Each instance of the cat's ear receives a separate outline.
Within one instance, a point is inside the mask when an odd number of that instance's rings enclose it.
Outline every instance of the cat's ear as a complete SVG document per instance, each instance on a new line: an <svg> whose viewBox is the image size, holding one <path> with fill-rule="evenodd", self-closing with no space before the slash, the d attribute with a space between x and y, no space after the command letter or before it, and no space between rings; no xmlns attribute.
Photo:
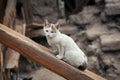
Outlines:
<svg viewBox="0 0 120 80"><path fill-rule="evenodd" d="M44 19L44 26L47 26L49 24L48 19Z"/></svg>
<svg viewBox="0 0 120 80"><path fill-rule="evenodd" d="M55 26L59 31L60 25L58 21L55 25Z"/></svg>

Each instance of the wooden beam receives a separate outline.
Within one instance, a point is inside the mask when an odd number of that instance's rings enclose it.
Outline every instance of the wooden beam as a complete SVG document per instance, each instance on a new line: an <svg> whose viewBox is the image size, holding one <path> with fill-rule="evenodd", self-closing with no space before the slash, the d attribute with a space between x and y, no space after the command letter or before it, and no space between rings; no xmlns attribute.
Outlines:
<svg viewBox="0 0 120 80"><path fill-rule="evenodd" d="M3 73L2 74L3 80L11 80L10 78L11 74L10 76L6 75L11 73L5 69L9 69L9 71L11 67L12 68L18 67L19 60L18 62L19 58L18 59L17 55L20 56L19 53L18 53L15 51L9 48L9 49L3 51L2 50L3 54L6 54L1 56L3 56L2 60L3 62L2 63L3 67L2 71ZM3 24L7 26L8 26L13 29L14 27L15 20L16 16L16 1L18 0L7 0L6 3L7 3L6 6L3 20Z"/></svg>
<svg viewBox="0 0 120 80"><path fill-rule="evenodd" d="M3 24L11 28L13 28L14 23L16 16L16 1L18 0L7 0L7 5L5 11L4 19L3 20Z"/></svg>
<svg viewBox="0 0 120 80"><path fill-rule="evenodd" d="M27 1L29 0L23 0L23 10L26 23L26 25L30 25L33 21L32 9L31 4L31 0Z"/></svg>
<svg viewBox="0 0 120 80"><path fill-rule="evenodd" d="M64 62L63 61L58 59L53 55L51 53L52 51L34 42L30 39L16 32L5 26L1 24L0 25L0 41L3 45L4 44L9 47L19 52L24 56L30 59L39 64L40 64L54 72L64 77L69 80L105 80L105 79L89 71L90 70L81 71Z"/></svg>
<svg viewBox="0 0 120 80"><path fill-rule="evenodd" d="M43 27L42 27L38 29L28 29L26 33L26 36L32 38L34 37L45 36L43 31ZM76 33L78 30L76 26L65 25L60 27L60 32L64 33L65 34L70 35Z"/></svg>
<svg viewBox="0 0 120 80"><path fill-rule="evenodd" d="M32 38L41 36L45 36L43 33L43 29L39 29L35 30L31 29L33 30L27 30L26 32L26 36Z"/></svg>
<svg viewBox="0 0 120 80"><path fill-rule="evenodd" d="M43 28L44 24L34 23L32 23L26 26L29 28Z"/></svg>

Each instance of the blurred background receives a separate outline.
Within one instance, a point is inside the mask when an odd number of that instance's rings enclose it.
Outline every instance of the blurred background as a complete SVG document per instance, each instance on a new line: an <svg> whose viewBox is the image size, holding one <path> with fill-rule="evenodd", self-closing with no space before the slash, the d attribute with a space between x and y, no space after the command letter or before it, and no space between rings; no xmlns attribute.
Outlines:
<svg viewBox="0 0 120 80"><path fill-rule="evenodd" d="M52 23L56 23L58 20L61 26L59 30L63 33L68 35L72 37L77 44L85 53L88 57L88 66L87 68L91 71L99 75L100 75L108 80L120 80L120 0L0 0L0 22L9 27L30 38L36 42L50 48L50 47L47 43L46 39L42 30L43 22L44 24L44 19L46 18ZM65 79L50 71L44 68L40 65L38 65L32 61L18 54L14 63L14 64L8 61L10 61L12 57L7 53L15 53L17 52L13 52L8 48L1 44L0 46L1 48L0 55L3 56L1 60L5 63L1 63L1 70L5 70L6 73L2 75L8 77L7 74L10 69L14 73L16 73L16 67L10 66L12 65L17 66L17 71L19 67L19 75L21 79L18 80L22 80L25 77L33 77L33 80L65 80ZM11 78L13 79L9 78L9 80L17 80L13 78ZM21 24L24 28L20 28ZM7 78L4 80L8 80ZM26 26L23 25L24 23ZM18 28L15 27L18 26Z"/></svg>

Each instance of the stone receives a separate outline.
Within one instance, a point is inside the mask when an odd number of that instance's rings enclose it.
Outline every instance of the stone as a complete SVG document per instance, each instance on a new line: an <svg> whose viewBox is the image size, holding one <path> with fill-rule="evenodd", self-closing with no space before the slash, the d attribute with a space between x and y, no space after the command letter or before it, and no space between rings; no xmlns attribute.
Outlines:
<svg viewBox="0 0 120 80"><path fill-rule="evenodd" d="M89 55L95 55L100 54L102 52L100 47L101 47L99 38L95 40L91 43L93 44L88 45L88 49L87 50L89 51ZM92 53L93 53L94 54L92 54Z"/></svg>
<svg viewBox="0 0 120 80"><path fill-rule="evenodd" d="M106 0L105 9L106 16L107 15L109 16L120 15L120 0Z"/></svg>
<svg viewBox="0 0 120 80"><path fill-rule="evenodd" d="M58 16L57 12L54 12L48 15L43 17L44 20L46 18L50 21L48 22L56 23L57 21L57 16Z"/></svg>
<svg viewBox="0 0 120 80"><path fill-rule="evenodd" d="M88 39L93 40L101 35L109 33L109 29L108 31L107 26L99 23L95 23L97 24L90 25L88 29L85 31Z"/></svg>
<svg viewBox="0 0 120 80"><path fill-rule="evenodd" d="M60 27L60 31L65 34L73 34L77 32L78 30L76 26L70 25L65 25Z"/></svg>
<svg viewBox="0 0 120 80"><path fill-rule="evenodd" d="M74 24L79 25L89 24L94 22L97 21L97 18L91 14L85 14L87 15L80 14L78 15L72 15L69 17L70 23Z"/></svg>
<svg viewBox="0 0 120 80"><path fill-rule="evenodd" d="M111 22L106 24L109 30L113 33L118 33L120 30L120 29L119 25L114 22Z"/></svg>
<svg viewBox="0 0 120 80"><path fill-rule="evenodd" d="M88 69L96 71L99 70L99 64L98 60L96 56L92 56L88 57L88 63L90 63L86 66L89 66Z"/></svg>
<svg viewBox="0 0 120 80"><path fill-rule="evenodd" d="M107 8L106 6L105 11L106 15L111 16L120 15L120 6L114 6L114 4L109 5L111 4L107 5ZM119 3L119 5L120 5L120 4ZM112 5L113 5L113 6L112 7Z"/></svg>
<svg viewBox="0 0 120 80"><path fill-rule="evenodd" d="M56 9L57 4L56 6L56 0L32 0L31 6L32 4L31 8L32 7L33 21L34 22L39 23L43 23L43 21L46 17L49 21L51 21L55 22L58 16L57 13L57 9L56 11L57 7Z"/></svg>
<svg viewBox="0 0 120 80"><path fill-rule="evenodd" d="M36 15L45 16L50 14L53 13L53 9L49 7L40 7L36 9L35 9L33 14Z"/></svg>
<svg viewBox="0 0 120 80"><path fill-rule="evenodd" d="M66 23L66 19L58 19L58 24L59 22L60 26L62 25L66 25L67 21Z"/></svg>
<svg viewBox="0 0 120 80"><path fill-rule="evenodd" d="M92 15L100 13L100 11L97 7L93 6L87 6L86 8L85 6L82 12L82 14L94 14Z"/></svg>
<svg viewBox="0 0 120 80"><path fill-rule="evenodd" d="M120 2L120 0L105 0L106 3L111 3Z"/></svg>
<svg viewBox="0 0 120 80"><path fill-rule="evenodd" d="M120 33L113 33L115 34L110 34L106 35L108 34L100 36L101 42L101 47L103 51L111 51L120 50Z"/></svg>
<svg viewBox="0 0 120 80"><path fill-rule="evenodd" d="M66 79L56 74L45 68L42 68L36 71L32 74L30 75L33 76L33 80L66 80Z"/></svg>
<svg viewBox="0 0 120 80"><path fill-rule="evenodd" d="M101 12L100 14L100 18L102 22L107 22L107 20L108 20L105 12Z"/></svg>
<svg viewBox="0 0 120 80"><path fill-rule="evenodd" d="M70 23L77 24L75 25L80 25L83 24L81 25L85 24L89 24L97 22L99 22L99 18L98 18L94 15L97 14L101 11L95 7L85 7L82 12L81 12L76 15L71 15L69 18Z"/></svg>
<svg viewBox="0 0 120 80"><path fill-rule="evenodd" d="M118 60L120 60L118 56L119 55L115 55L115 59L113 63L112 64L116 70L114 71L118 74L120 74L120 61Z"/></svg>
<svg viewBox="0 0 120 80"><path fill-rule="evenodd" d="M102 62L103 60L103 65L107 66L111 66L115 59L115 56L112 54L105 54L101 56Z"/></svg>

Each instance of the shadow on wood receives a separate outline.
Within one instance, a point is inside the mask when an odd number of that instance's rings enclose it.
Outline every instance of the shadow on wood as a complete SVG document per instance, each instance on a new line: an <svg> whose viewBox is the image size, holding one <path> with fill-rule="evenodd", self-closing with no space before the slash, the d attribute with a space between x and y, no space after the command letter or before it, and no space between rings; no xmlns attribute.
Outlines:
<svg viewBox="0 0 120 80"><path fill-rule="evenodd" d="M51 53L53 52L47 48L44 47L34 42L30 39L16 32L5 26L1 24L0 25L0 41L3 45L4 44L9 47L19 52L20 52L20 54L30 59L39 64L40 64L54 72L64 77L69 80L105 80L105 79L89 71L90 70L81 71L64 62L63 61L58 59L53 55Z"/></svg>

